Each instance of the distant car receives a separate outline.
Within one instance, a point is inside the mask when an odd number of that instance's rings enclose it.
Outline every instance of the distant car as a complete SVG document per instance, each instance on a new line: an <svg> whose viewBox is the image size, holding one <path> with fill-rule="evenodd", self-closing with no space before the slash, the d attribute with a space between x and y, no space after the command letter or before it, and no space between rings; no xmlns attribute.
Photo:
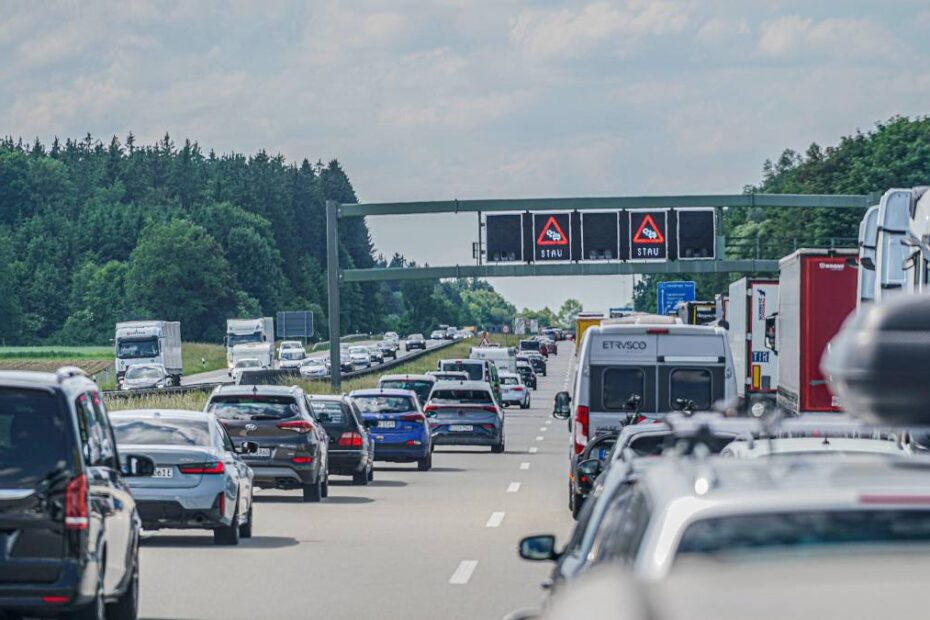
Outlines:
<svg viewBox="0 0 930 620"><path fill-rule="evenodd" d="M400 345L400 339L399 335L395 332L385 332L383 339L384 342L387 342L393 345L395 351L399 349Z"/></svg>
<svg viewBox="0 0 930 620"><path fill-rule="evenodd" d="M426 342L422 334L415 333L408 336L405 342L405 351L416 349L426 350L427 346Z"/></svg>
<svg viewBox="0 0 930 620"><path fill-rule="evenodd" d="M310 409L305 393L297 386L218 386L211 394L205 407L206 413L213 413L223 423L238 449L246 440L258 443L258 450L243 455L246 462L254 471L253 485L260 488L301 489L304 502L318 502L328 495L328 435Z"/></svg>
<svg viewBox="0 0 930 620"><path fill-rule="evenodd" d="M412 390L386 389L353 390L349 395L361 411L364 419L370 426L375 443L375 459L379 461L400 462L416 462L419 471L428 471L432 466L432 451L433 446L430 427L416 394Z"/></svg>
<svg viewBox="0 0 930 620"><path fill-rule="evenodd" d="M128 485L130 477L152 476L155 465L147 456L118 452L109 418L97 385L78 368L61 368L55 373L23 372L0 372L0 423L3 439L0 453L0 529L3 546L0 555L0 607L12 617L55 615L76 618L136 619L139 591L139 547L141 528L136 503ZM104 567L102 550L114 561Z"/></svg>
<svg viewBox="0 0 930 620"><path fill-rule="evenodd" d="M329 469L331 474L351 476L354 485L366 485L373 480L374 458L374 442L357 406L348 396L310 395L309 400L310 407L329 435Z"/></svg>
<svg viewBox="0 0 930 620"><path fill-rule="evenodd" d="M261 370L266 368L258 359L252 358L245 358L237 361L231 371L234 382L238 383L241 381L242 375L245 372L253 370Z"/></svg>
<svg viewBox="0 0 930 620"><path fill-rule="evenodd" d="M543 345L545 345L547 353L550 355L558 355L558 347L557 342L553 339L547 337L543 337L539 339Z"/></svg>
<svg viewBox="0 0 930 620"><path fill-rule="evenodd" d="M432 377L437 381L466 381L470 380L468 373L463 371L429 371L425 374Z"/></svg>
<svg viewBox="0 0 930 620"><path fill-rule="evenodd" d="M517 372L521 377L525 385L526 385L534 390L536 390L538 386L538 382L536 374L530 362L525 360L517 360L516 365Z"/></svg>
<svg viewBox="0 0 930 620"><path fill-rule="evenodd" d="M458 359L441 359L437 364L437 370L446 371L466 372L472 381L483 381L490 384L498 402L500 402L500 385L497 366L492 362L486 359L456 358Z"/></svg>
<svg viewBox="0 0 930 620"><path fill-rule="evenodd" d="M164 366L160 364L137 364L131 366L127 369L119 389L127 391L141 389L148 389L170 387L174 385L173 378L167 374Z"/></svg>
<svg viewBox="0 0 930 620"><path fill-rule="evenodd" d="M253 528L252 489L253 471L241 458L225 429L214 416L195 411L166 410L128 410L110 414L118 449L146 455L155 462L155 472L151 478L131 479L129 483L145 529L209 529L213 531L215 543L219 545L236 545L241 538L251 538ZM244 452L257 449L259 444L244 442Z"/></svg>
<svg viewBox="0 0 930 620"><path fill-rule="evenodd" d="M544 357L538 353L523 352L517 355L518 362L522 359L530 363L535 373L540 374L545 377L547 374L547 363Z"/></svg>
<svg viewBox="0 0 930 620"><path fill-rule="evenodd" d="M299 341L282 341L278 347L277 356L279 360L284 359L284 353L291 350L298 349L302 351L304 350L303 344Z"/></svg>
<svg viewBox="0 0 930 620"><path fill-rule="evenodd" d="M348 349L348 359L351 364L353 370L366 369L372 367L372 362L371 353L367 346L353 346Z"/></svg>
<svg viewBox="0 0 930 620"><path fill-rule="evenodd" d="M379 346L369 346L367 348L369 353L369 357L372 364L376 363L380 364L384 362L384 357Z"/></svg>
<svg viewBox="0 0 930 620"><path fill-rule="evenodd" d="M453 326L446 327L445 339L450 340L455 339L455 334L459 331L457 327Z"/></svg>
<svg viewBox="0 0 930 620"><path fill-rule="evenodd" d="M434 385L438 379L428 375L418 375L409 374L405 375L384 375L380 377L377 388L412 390L417 396L422 407L425 404Z"/></svg>
<svg viewBox="0 0 930 620"><path fill-rule="evenodd" d="M517 405L524 409L530 408L530 392L528 387L524 385L520 376L516 373L504 372L499 372L499 378L501 386L501 402L505 407L509 405Z"/></svg>
<svg viewBox="0 0 930 620"><path fill-rule="evenodd" d="M447 336L447 332L444 330L434 330L430 335L430 340L444 340Z"/></svg>
<svg viewBox="0 0 930 620"><path fill-rule="evenodd" d="M306 358L306 352L301 346L300 348L292 347L282 351L279 356L279 368L284 369L298 369Z"/></svg>
<svg viewBox="0 0 930 620"><path fill-rule="evenodd" d="M382 360L386 358L397 359L397 348L396 344L389 341L382 341L377 345L380 350L382 356Z"/></svg>
<svg viewBox="0 0 930 620"><path fill-rule="evenodd" d="M303 361L299 368L300 375L305 378L319 378L327 376L329 373L328 367L324 359L318 358L310 358Z"/></svg>
<svg viewBox="0 0 930 620"><path fill-rule="evenodd" d="M504 416L496 401L494 392L488 383L480 381L466 382L438 382L433 388L425 409L433 435L433 441L438 445L466 445L489 446L494 453L503 453L505 448Z"/></svg>

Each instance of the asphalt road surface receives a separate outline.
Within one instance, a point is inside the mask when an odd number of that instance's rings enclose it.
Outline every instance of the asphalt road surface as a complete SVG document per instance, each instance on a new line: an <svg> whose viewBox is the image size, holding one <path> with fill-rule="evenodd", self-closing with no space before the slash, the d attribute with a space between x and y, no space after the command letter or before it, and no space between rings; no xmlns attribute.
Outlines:
<svg viewBox="0 0 930 620"><path fill-rule="evenodd" d="M567 509L567 463L568 435L566 422L550 417L553 395L566 386L573 358L570 343L560 343L560 355L550 357L549 374L532 394L532 409L506 408L506 453L492 455L488 448L437 448L431 472L417 472L414 465L384 464L376 469L374 482L366 487L353 487L346 478L332 477L330 497L319 504L302 504L298 492L267 490L256 492L254 537L235 547L214 547L210 532L164 531L146 533L141 552L141 617L151 619L353 618L456 619L496 619L517 608L538 606L544 596L539 584L547 577L552 565L525 562L516 553L519 538L531 533L554 532L563 543L573 524Z"/></svg>

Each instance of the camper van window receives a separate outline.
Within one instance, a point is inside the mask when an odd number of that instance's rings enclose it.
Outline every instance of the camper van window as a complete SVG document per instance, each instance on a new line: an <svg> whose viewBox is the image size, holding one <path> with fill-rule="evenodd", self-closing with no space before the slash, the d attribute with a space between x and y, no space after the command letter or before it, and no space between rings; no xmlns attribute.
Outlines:
<svg viewBox="0 0 930 620"><path fill-rule="evenodd" d="M682 399L693 402L695 407L700 410L706 410L711 407L712 391L712 377L710 371L703 369L676 369L670 373L670 402L674 403L676 399Z"/></svg>
<svg viewBox="0 0 930 620"><path fill-rule="evenodd" d="M603 408L610 410L627 411L636 410L643 397L644 391L644 372L638 368L609 368L604 371L603 378Z"/></svg>

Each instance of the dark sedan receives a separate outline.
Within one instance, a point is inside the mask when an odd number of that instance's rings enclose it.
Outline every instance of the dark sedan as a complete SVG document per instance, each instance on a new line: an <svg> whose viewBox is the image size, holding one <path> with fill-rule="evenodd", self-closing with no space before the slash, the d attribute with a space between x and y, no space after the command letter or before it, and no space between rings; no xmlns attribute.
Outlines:
<svg viewBox="0 0 930 620"><path fill-rule="evenodd" d="M331 474L351 476L355 485L366 485L373 480L374 456L374 443L366 426L363 422L361 413L350 398L343 396L327 396L313 395L308 398L310 407L329 435L329 470Z"/></svg>

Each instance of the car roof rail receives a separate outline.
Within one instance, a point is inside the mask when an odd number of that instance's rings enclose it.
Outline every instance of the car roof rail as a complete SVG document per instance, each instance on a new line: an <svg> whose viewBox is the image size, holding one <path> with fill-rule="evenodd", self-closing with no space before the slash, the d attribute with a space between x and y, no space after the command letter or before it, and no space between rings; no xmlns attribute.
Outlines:
<svg viewBox="0 0 930 620"><path fill-rule="evenodd" d="M58 368L55 374L59 383L71 378L78 377L89 377L88 373L79 367L73 366L63 366L65 367Z"/></svg>

